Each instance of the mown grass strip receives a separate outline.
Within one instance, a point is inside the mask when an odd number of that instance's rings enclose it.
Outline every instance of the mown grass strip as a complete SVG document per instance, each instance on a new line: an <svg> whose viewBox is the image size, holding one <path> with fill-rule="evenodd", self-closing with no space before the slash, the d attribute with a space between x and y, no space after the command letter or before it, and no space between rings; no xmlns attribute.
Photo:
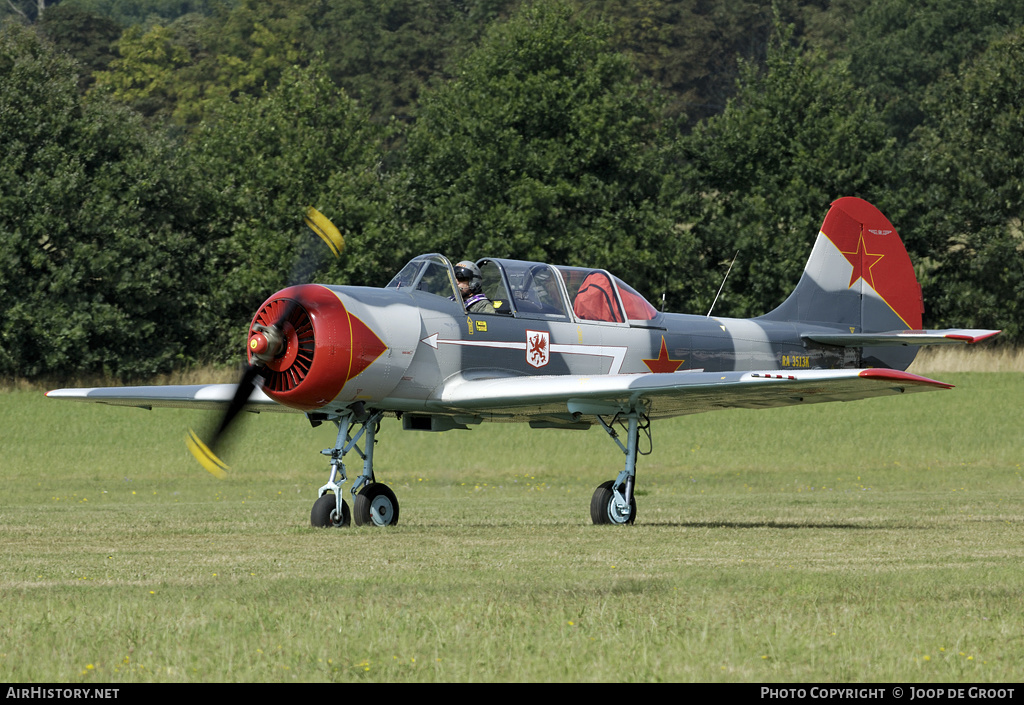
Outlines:
<svg viewBox="0 0 1024 705"><path fill-rule="evenodd" d="M1020 531L1024 521L1024 452L1016 410L1024 392L1024 375L955 373L939 377L958 386L948 392L774 411L712 413L655 424L653 454L640 459L638 521L634 527L593 527L586 511L593 488L619 470L621 455L600 432L533 431L514 425L486 425L468 432L404 433L390 420L379 435L378 472L402 501L402 522L389 529L312 530L308 511L328 471L318 451L334 442L331 428L310 429L301 416L252 416L229 451L233 474L220 483L194 464L182 443L183 429L198 423L195 413L61 404L32 391L0 394L4 491L0 527L4 569L0 577L0 667L15 681L57 682L214 681L775 681L1004 682L1018 679L1024 667Z"/></svg>

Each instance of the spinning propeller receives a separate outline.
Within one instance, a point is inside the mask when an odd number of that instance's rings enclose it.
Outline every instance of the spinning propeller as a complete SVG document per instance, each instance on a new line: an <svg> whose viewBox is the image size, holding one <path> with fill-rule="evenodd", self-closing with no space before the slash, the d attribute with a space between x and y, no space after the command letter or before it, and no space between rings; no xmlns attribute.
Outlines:
<svg viewBox="0 0 1024 705"><path fill-rule="evenodd" d="M251 362L247 365L237 386L236 391L210 441L205 443L194 430L189 429L185 445L204 468L220 480L226 477L227 466L217 455L217 448L239 413L243 410L257 384L257 379L263 376L268 365L287 354L290 340L294 340L294 328L291 321L303 303L299 295L285 300L284 307L271 325L252 324L248 343ZM337 259L344 248L344 239L340 232L328 218L312 207L307 207L304 216L304 221L327 245Z"/></svg>

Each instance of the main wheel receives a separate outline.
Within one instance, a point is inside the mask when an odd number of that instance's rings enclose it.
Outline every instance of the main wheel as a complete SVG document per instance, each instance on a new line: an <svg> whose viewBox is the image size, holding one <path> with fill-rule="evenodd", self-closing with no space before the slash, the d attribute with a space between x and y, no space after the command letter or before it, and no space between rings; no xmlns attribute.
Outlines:
<svg viewBox="0 0 1024 705"><path fill-rule="evenodd" d="M614 481L609 480L598 486L592 498L590 509L591 516L593 523L598 525L613 524L619 525L624 524L633 524L635 520L637 511L635 497L630 498L630 510L628 515L623 514L619 509L614 500L613 487Z"/></svg>
<svg viewBox="0 0 1024 705"><path fill-rule="evenodd" d="M341 516L338 518L335 494L328 493L321 496L313 505L310 518L312 527L320 528L325 527L348 527L351 523L351 516L349 508L346 502L342 499L341 506Z"/></svg>
<svg viewBox="0 0 1024 705"><path fill-rule="evenodd" d="M354 507L354 518L357 525L393 526L398 523L399 513L399 506L396 496L386 485L374 482L363 487L355 498Z"/></svg>

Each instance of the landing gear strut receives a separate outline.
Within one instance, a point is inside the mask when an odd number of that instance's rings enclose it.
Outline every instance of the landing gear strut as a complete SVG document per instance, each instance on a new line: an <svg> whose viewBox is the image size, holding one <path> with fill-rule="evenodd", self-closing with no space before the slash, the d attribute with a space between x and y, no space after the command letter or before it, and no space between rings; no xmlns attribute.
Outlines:
<svg viewBox="0 0 1024 705"><path fill-rule="evenodd" d="M329 480L318 492L318 498L311 512L311 525L315 527L346 527L350 525L353 515L343 497L341 488L347 479L343 457L354 449L363 460L363 473L356 478L350 491L354 499L354 518L357 525L389 526L397 523L399 515L399 505L395 494L385 485L375 481L373 469L373 454L376 434L384 412L368 413L360 408L347 410L344 414L331 419L339 427L335 447L320 452L331 458ZM364 438L363 451L356 444ZM352 435L353 429L358 426L358 430Z"/></svg>
<svg viewBox="0 0 1024 705"><path fill-rule="evenodd" d="M646 414L638 408L632 408L626 414L627 441L625 445L619 440L617 433L613 426L618 419L618 414L609 425L601 416L597 417L604 429L626 456L625 466L616 479L607 481L599 485L592 498L590 508L591 517L594 524L634 524L637 511L634 493L639 433L643 429L650 439L650 423Z"/></svg>

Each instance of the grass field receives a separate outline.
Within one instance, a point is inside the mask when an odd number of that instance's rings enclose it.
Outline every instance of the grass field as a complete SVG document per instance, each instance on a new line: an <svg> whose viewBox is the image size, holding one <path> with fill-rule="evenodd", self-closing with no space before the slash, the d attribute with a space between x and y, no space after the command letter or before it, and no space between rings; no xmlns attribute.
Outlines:
<svg viewBox="0 0 1024 705"><path fill-rule="evenodd" d="M402 433L396 421L385 421L377 449L378 478L394 487L402 505L398 527L311 530L308 511L328 473L320 450L334 444L331 428L310 429L302 416L266 414L251 419L233 445L231 478L219 482L191 462L182 440L186 429L207 419L190 411L129 409L57 402L25 388L0 392L0 459L4 488L0 517L0 673L17 682L95 683L229 681L519 681L1016 682L1024 671L1024 439L1021 432L1024 373L935 373L958 387L947 392L768 411L717 412L654 424L654 452L638 462L638 523L631 527L592 527L587 509L594 487L620 470L623 455L601 432L534 431L513 425L486 425L468 432Z"/></svg>

